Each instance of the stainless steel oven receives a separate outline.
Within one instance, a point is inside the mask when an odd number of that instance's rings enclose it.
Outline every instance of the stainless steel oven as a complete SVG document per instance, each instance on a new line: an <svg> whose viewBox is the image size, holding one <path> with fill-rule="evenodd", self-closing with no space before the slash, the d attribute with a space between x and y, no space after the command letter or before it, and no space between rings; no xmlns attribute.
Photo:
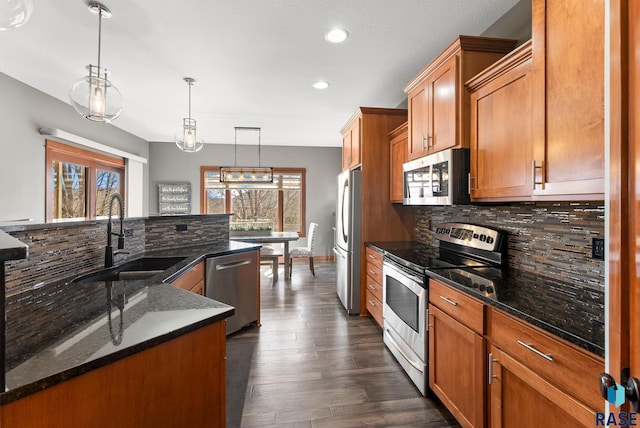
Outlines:
<svg viewBox="0 0 640 428"><path fill-rule="evenodd" d="M383 265L383 309L384 327L383 336L384 342L420 391L424 396L427 386L427 348L428 344L427 311L428 292L424 274L414 271L385 258Z"/></svg>
<svg viewBox="0 0 640 428"><path fill-rule="evenodd" d="M490 298L496 294L495 287L490 279L483 280L478 274L481 270L487 274L494 271L500 272L506 258L506 244L505 233L495 229L478 225L455 223L446 223L434 226L432 233L439 242L437 246L433 246L416 243L406 247L401 246L391 247L392 243L386 248L383 263L383 294L384 342L420 391L424 395L427 389L428 379L428 304L428 287L427 276L436 272L454 281L469 285Z"/></svg>

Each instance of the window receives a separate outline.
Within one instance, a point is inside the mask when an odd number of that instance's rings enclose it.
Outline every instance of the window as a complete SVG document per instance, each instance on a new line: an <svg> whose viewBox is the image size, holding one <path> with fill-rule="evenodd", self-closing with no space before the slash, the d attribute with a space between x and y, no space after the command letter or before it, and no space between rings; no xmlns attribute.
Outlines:
<svg viewBox="0 0 640 428"><path fill-rule="evenodd" d="M124 196L124 189L125 167L124 159L112 157L84 150L53 141L46 140L46 221L66 219L93 218L108 215L109 202L111 195L117 192Z"/></svg>
<svg viewBox="0 0 640 428"><path fill-rule="evenodd" d="M233 227L270 227L275 231L297 231L301 237L305 235L305 169L285 168L274 168L274 178L273 183L220 183L219 167L207 166L201 168L201 214L214 214L227 213L234 214L229 225Z"/></svg>

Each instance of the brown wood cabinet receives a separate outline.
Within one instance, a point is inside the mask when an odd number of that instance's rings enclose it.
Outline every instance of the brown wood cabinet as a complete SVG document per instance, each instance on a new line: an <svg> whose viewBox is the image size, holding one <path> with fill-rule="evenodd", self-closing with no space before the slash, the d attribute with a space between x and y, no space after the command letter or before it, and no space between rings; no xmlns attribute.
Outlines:
<svg viewBox="0 0 640 428"><path fill-rule="evenodd" d="M414 231L414 214L411 207L400 206L389 201L390 172L389 133L407 120L407 109L394 109L359 107L342 129L343 134L355 124L359 123L360 156L361 180L361 214L359 219L353 219L355 225L359 225L361 241L358 245L360 249L360 301L361 315L367 316L367 289L366 285L367 271L367 262L364 242L400 240L412 240Z"/></svg>
<svg viewBox="0 0 640 428"><path fill-rule="evenodd" d="M205 290L205 264L203 260L190 269L172 282L172 285L204 296Z"/></svg>
<svg viewBox="0 0 640 428"><path fill-rule="evenodd" d="M479 37L459 36L437 57L410 82L404 89L408 96L409 117L408 122L408 160L413 159L451 147L469 147L469 94L463 83L468 79L496 61L514 48L516 44L515 40L485 38Z"/></svg>
<svg viewBox="0 0 640 428"><path fill-rule="evenodd" d="M533 131L532 126L533 114L532 55L531 42L527 42L511 54L502 59L468 82L467 86L471 93L470 97L471 125L470 176L471 196L472 200L526 200L531 198L533 191L534 170L532 165L533 159Z"/></svg>
<svg viewBox="0 0 640 428"><path fill-rule="evenodd" d="M342 168L344 170L356 168L360 163L360 156L361 144L360 135L361 117L354 117L342 131L343 141Z"/></svg>
<svg viewBox="0 0 640 428"><path fill-rule="evenodd" d="M486 410L485 358L486 352L486 341L484 337L484 319L485 305L431 278L429 286L429 386L463 427L484 427Z"/></svg>
<svg viewBox="0 0 640 428"><path fill-rule="evenodd" d="M559 2L548 0L532 0L532 17L534 108L533 124L534 134L534 156L541 184L536 184L534 194L539 199L604 199L604 48L605 0L568 0Z"/></svg>
<svg viewBox="0 0 640 428"><path fill-rule="evenodd" d="M225 324L223 320L132 355L2 406L0 424L4 427L93 427L97 428L128 427L225 427L226 341Z"/></svg>
<svg viewBox="0 0 640 428"><path fill-rule="evenodd" d="M508 427L531 428L549 425L573 427L593 426L596 413L605 407L595 385L599 375L604 369L603 359L566 341L432 278L429 285L429 386L463 427Z"/></svg>
<svg viewBox="0 0 640 428"><path fill-rule="evenodd" d="M390 201L393 203L403 203L403 164L408 161L408 123L407 121L389 133L390 145Z"/></svg>
<svg viewBox="0 0 640 428"><path fill-rule="evenodd" d="M495 427L506 427L517 426L523 428L545 426L552 420L554 426L593 426L596 412L604 409L603 401L595 386L599 375L604 369L604 363L602 359L565 341L492 307L489 313L488 340L492 343L488 354L489 408L490 426Z"/></svg>
<svg viewBox="0 0 640 428"><path fill-rule="evenodd" d="M586 200L600 200L604 198L604 0L554 2L543 0L533 0L532 40L466 83L471 93L471 195L473 201Z"/></svg>
<svg viewBox="0 0 640 428"><path fill-rule="evenodd" d="M383 275L382 271L383 255L377 251L367 246L365 256L367 261L366 292L366 307L368 311L372 316L380 327L383 328L383 315L382 311L383 291Z"/></svg>

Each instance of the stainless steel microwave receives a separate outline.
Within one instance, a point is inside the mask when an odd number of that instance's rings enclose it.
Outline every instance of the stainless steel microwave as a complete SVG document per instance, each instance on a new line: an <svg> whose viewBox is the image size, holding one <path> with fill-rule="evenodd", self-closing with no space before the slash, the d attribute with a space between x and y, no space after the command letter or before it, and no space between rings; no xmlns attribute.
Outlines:
<svg viewBox="0 0 640 428"><path fill-rule="evenodd" d="M403 180L404 188L403 205L451 205L466 204L470 202L469 185L469 178L470 156L469 149L463 148L445 150L422 157L403 164Z"/></svg>

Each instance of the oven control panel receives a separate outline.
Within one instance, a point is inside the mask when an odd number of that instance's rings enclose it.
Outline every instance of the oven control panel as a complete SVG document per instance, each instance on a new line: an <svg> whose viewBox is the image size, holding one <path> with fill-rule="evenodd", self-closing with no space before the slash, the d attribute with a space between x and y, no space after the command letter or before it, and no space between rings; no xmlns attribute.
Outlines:
<svg viewBox="0 0 640 428"><path fill-rule="evenodd" d="M497 251L500 247L503 238L504 232L483 226L461 223L445 223L436 226L434 230L436 239L461 245L491 251Z"/></svg>

